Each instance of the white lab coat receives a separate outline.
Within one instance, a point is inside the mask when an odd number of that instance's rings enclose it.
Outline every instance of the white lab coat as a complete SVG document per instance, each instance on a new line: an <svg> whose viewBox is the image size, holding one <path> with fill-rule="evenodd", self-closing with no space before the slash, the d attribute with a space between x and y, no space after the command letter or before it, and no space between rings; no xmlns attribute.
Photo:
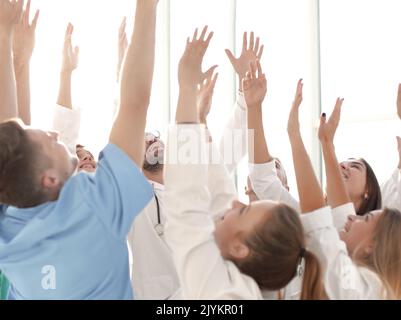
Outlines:
<svg viewBox="0 0 401 320"><path fill-rule="evenodd" d="M156 232L155 227L157 223L157 209L156 202L154 199L138 216L135 220L132 228L128 236L128 240L131 251L132 261L132 284L135 299L153 299L151 300L172 299L177 300L182 298L182 292L180 289L180 284L172 256L172 252L166 242L164 234L160 237ZM212 212L214 217L222 216L236 197L236 189L219 157L218 162L209 166L207 181L207 187L214 194L218 194L209 204L209 212ZM165 228L165 216L166 206L164 196L164 186L154 182L150 181L159 200L161 223ZM218 154L217 150L213 144L208 144L212 151ZM181 199L183 195L177 196Z"/></svg>
<svg viewBox="0 0 401 320"><path fill-rule="evenodd" d="M179 288L179 283L174 264L171 255L171 251L165 241L164 234L159 235L155 227L158 223L157 203L154 198L149 204L136 218L128 235L128 241L132 258L131 271L131 280L135 299L144 300L164 300L170 298ZM164 229L165 221L164 213L165 209L164 198L164 186L152 181L149 181L153 186L155 194L158 199L160 207L160 221Z"/></svg>
<svg viewBox="0 0 401 320"><path fill-rule="evenodd" d="M213 217L210 211L212 199L220 195L212 193L208 188L209 164L174 164L170 162L169 146L177 144L181 145L183 142L173 140L176 136L175 130L194 130L201 134L203 125L180 125L170 128L165 171L165 198L167 223L166 228L166 238L173 252L173 257L180 280L183 298L188 299L263 299L262 294L255 281L247 275L242 274L233 263L222 258L219 248L215 242L213 233L215 228ZM200 151L199 148L207 148L204 136L200 144L191 146L193 151Z"/></svg>
<svg viewBox="0 0 401 320"><path fill-rule="evenodd" d="M303 214L301 219L305 231L307 235L307 249L314 253L319 260L323 269L324 281L324 285L329 298L337 300L363 299L361 300L378 299L383 299L384 288L380 279L376 273L364 267L357 266L349 256L344 242L340 240L338 231L335 227L334 222L333 215L330 207L325 207L311 213ZM346 210L339 215L345 218Z"/></svg>
<svg viewBox="0 0 401 320"><path fill-rule="evenodd" d="M242 92L238 91L235 105L231 115L226 124L219 145L219 151L223 162L224 162L229 174L233 173L240 161L247 153L247 110L245 98ZM233 139L234 136L238 136L238 139ZM227 143L231 141L231 144Z"/></svg>
<svg viewBox="0 0 401 320"><path fill-rule="evenodd" d="M294 198L289 192L282 184L281 180L278 178L276 166L274 160L264 164L255 164L249 163L249 175L253 189L258 199L263 200L267 200L278 201L286 204L294 209L298 212L300 211L299 201Z"/></svg>

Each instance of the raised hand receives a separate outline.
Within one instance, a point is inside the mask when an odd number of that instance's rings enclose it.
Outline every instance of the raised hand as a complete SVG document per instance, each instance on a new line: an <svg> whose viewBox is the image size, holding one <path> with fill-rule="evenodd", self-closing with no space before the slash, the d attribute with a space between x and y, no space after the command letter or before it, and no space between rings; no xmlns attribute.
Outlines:
<svg viewBox="0 0 401 320"><path fill-rule="evenodd" d="M73 49L72 42L72 35L74 30L74 26L70 23L69 23L66 30L64 40L63 54L62 67L62 72L71 72L77 68L78 67L79 57L79 47L77 46L76 45Z"/></svg>
<svg viewBox="0 0 401 320"><path fill-rule="evenodd" d="M258 36L255 41L253 32L251 32L249 42L249 47L248 44L248 37L246 31L243 36L243 45L241 55L236 59L232 52L227 48L225 51L232 65L239 77L240 84L239 84L241 92L243 90L242 85L242 80L246 75L247 70L248 72L250 62L260 60L263 54L264 46L260 46L260 40Z"/></svg>
<svg viewBox="0 0 401 320"><path fill-rule="evenodd" d="M208 71L202 73L202 64L204 56L207 50L211 40L213 36L213 32L210 32L207 36L207 31L208 27L205 26L198 40L198 29L195 30L192 40L189 38L187 39L187 43L185 51L180 61L179 66L179 70L178 74L180 87L195 87L199 84L203 82L216 66L211 67Z"/></svg>
<svg viewBox="0 0 401 320"><path fill-rule="evenodd" d="M34 18L30 24L30 10L31 2L32 1L28 0L26 8L24 12L20 21L15 28L13 45L14 65L16 71L28 64L32 55L34 49L35 43L35 33L38 20L39 16L39 10L36 11Z"/></svg>
<svg viewBox="0 0 401 320"><path fill-rule="evenodd" d="M0 0L0 31L10 35L14 30L16 26L20 21L23 10L24 0L11 0L13 1L5 0Z"/></svg>
<svg viewBox="0 0 401 320"><path fill-rule="evenodd" d="M72 36L74 29L73 24L69 23L65 32L63 52L62 65L60 76L60 84L58 97L57 104L65 107L71 109L73 108L72 103L72 92L71 88L72 78L72 72L78 67L79 53L79 47L72 48Z"/></svg>
<svg viewBox="0 0 401 320"><path fill-rule="evenodd" d="M319 130L318 134L319 138L319 139L322 143L327 142L331 143L334 141L334 137L340 121L341 114L341 110L344 99L342 99L338 98L335 105L334 109L329 119L326 122L326 114L323 114L321 118Z"/></svg>
<svg viewBox="0 0 401 320"><path fill-rule="evenodd" d="M206 125L207 117L211 108L214 89L218 77L218 73L214 74L215 67L213 68L205 80L199 85L197 93L197 104L200 122Z"/></svg>
<svg viewBox="0 0 401 320"><path fill-rule="evenodd" d="M119 29L118 40L118 54L117 75L117 82L119 81L120 77L121 69L122 65L128 46L128 41L126 31L126 17L124 17L121 24Z"/></svg>
<svg viewBox="0 0 401 320"><path fill-rule="evenodd" d="M287 128L288 133L290 137L294 136L295 135L300 135L299 114L299 108L302 102L303 98L303 83L301 78L298 82L296 92L292 106L289 117Z"/></svg>
<svg viewBox="0 0 401 320"><path fill-rule="evenodd" d="M187 38L187 44L183 55L179 64L178 77L180 90L176 114L176 123L199 123L199 115L197 105L197 95L198 85L203 84L205 79L212 76L214 71L217 66L213 66L205 72L202 71L202 64L204 56L208 48L210 42L213 36L213 31L207 35L207 26L205 26L198 40L198 28L195 32L191 41Z"/></svg>
<svg viewBox="0 0 401 320"><path fill-rule="evenodd" d="M267 92L267 81L265 75L262 70L259 60L255 62L250 62L249 69L245 77L242 82L243 84L243 90L246 103L248 108L252 108L254 107L261 106Z"/></svg>
<svg viewBox="0 0 401 320"><path fill-rule="evenodd" d="M73 24L69 23L66 30L65 34L63 52L62 68L62 72L66 72L70 73L78 67L79 55L79 47L77 46L73 49L72 42L72 36L74 29Z"/></svg>

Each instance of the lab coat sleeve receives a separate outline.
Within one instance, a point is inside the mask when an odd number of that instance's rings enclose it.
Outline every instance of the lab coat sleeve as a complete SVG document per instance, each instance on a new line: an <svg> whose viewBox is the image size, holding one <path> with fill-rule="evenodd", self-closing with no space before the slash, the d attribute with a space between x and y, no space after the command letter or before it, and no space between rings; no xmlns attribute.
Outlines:
<svg viewBox="0 0 401 320"><path fill-rule="evenodd" d="M316 255L321 264L323 272L324 285L329 298L339 300L380 299L382 290L382 283L375 273L365 268L356 266L348 254L346 246L344 242L340 240L338 232L334 226L332 213L330 207L325 207L310 213L302 214L301 219L307 239L307 249Z"/></svg>
<svg viewBox="0 0 401 320"><path fill-rule="evenodd" d="M247 112L245 99L242 92L238 91L236 103L233 112L225 126L219 147L220 153L229 174L231 175L234 171L239 163L247 153Z"/></svg>
<svg viewBox="0 0 401 320"><path fill-rule="evenodd" d="M389 180L381 186L382 198L382 208L386 207L394 209L397 209L401 211L401 170L397 168L393 173Z"/></svg>
<svg viewBox="0 0 401 320"><path fill-rule="evenodd" d="M211 153L209 164L208 175L208 188L211 195L211 206L210 211L214 217L218 218L223 216L226 211L231 205L233 200L237 198L237 194L235 185L233 180L230 176L225 165L224 164L219 153L219 151L213 142L208 144L209 149Z"/></svg>
<svg viewBox="0 0 401 320"><path fill-rule="evenodd" d="M61 141L66 145L71 153L74 154L76 153L76 146L78 141L80 129L81 119L81 110L77 109L71 109L64 107L60 105L56 105L54 110L53 121L53 130L59 132L59 136Z"/></svg>
<svg viewBox="0 0 401 320"><path fill-rule="evenodd" d="M167 223L165 233L167 242L172 250L173 258L182 289L182 295L184 299L261 299L260 291L255 282L250 278L241 274L233 263L223 260L213 235L215 227L209 210L211 197L208 187L208 168L207 161L199 162L195 164L185 164L183 159L173 156L182 154L185 142L181 143L182 139L177 139L177 135L183 137L187 135L186 130L197 132L201 136L204 131L202 126L196 125L180 125L170 128L166 153L167 159L165 167L165 210ZM191 144L190 149L197 154L205 151L206 145L205 137L200 137L200 141L197 145Z"/></svg>
<svg viewBox="0 0 401 320"><path fill-rule="evenodd" d="M343 231L345 225L348 219L348 216L352 215L356 215L356 212L354 206L352 202L350 202L332 209L333 224L338 232Z"/></svg>
<svg viewBox="0 0 401 320"><path fill-rule="evenodd" d="M284 203L296 210L298 212L300 212L300 208L299 203L289 192L286 188L284 188L279 178L278 178L274 160L264 164L249 164L249 175L252 185L253 189L259 200L266 200L279 201Z"/></svg>

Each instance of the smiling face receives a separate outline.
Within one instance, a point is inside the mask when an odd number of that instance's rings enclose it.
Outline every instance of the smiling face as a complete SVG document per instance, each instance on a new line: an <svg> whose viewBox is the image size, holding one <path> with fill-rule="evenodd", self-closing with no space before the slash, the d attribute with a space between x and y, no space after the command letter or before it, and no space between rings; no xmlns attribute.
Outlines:
<svg viewBox="0 0 401 320"><path fill-rule="evenodd" d="M342 174L346 189L352 201L353 202L358 204L362 201L365 196L369 196L366 193L366 188L367 178L366 180L367 173L367 169L365 165L361 160L354 159L350 159L347 161L345 161L340 164Z"/></svg>
<svg viewBox="0 0 401 320"><path fill-rule="evenodd" d="M79 160L78 167L78 171L92 172L96 171L97 165L97 163L92 153L87 150L82 146L77 146L76 152Z"/></svg>
<svg viewBox="0 0 401 320"><path fill-rule="evenodd" d="M244 240L257 226L269 218L270 212L277 204L276 202L268 201L258 201L254 202L249 205L246 205L238 201L233 201L232 206L226 213L223 218L217 221L214 236L222 255L226 259L245 259L249 253L249 248L245 245Z"/></svg>
<svg viewBox="0 0 401 320"><path fill-rule="evenodd" d="M340 231L340 237L346 244L349 255L356 259L361 260L365 259L371 252L373 241L374 232L379 218L382 213L382 210L378 210L367 214L363 216L349 216L346 225L345 223L344 231Z"/></svg>

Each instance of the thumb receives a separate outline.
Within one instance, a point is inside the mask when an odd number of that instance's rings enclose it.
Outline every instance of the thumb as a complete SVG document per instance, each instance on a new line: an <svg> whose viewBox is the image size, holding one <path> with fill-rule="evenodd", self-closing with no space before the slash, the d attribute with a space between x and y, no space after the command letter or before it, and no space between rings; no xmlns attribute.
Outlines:
<svg viewBox="0 0 401 320"><path fill-rule="evenodd" d="M234 65L236 59L233 54L229 49L226 49L225 51L231 63L232 64Z"/></svg>
<svg viewBox="0 0 401 320"><path fill-rule="evenodd" d="M215 69L219 66L215 65L213 66L206 71L203 75L203 79L202 80L210 78L211 79Z"/></svg>
<svg viewBox="0 0 401 320"><path fill-rule="evenodd" d="M397 144L399 151L401 148L401 137L397 136L396 138L397 140Z"/></svg>

